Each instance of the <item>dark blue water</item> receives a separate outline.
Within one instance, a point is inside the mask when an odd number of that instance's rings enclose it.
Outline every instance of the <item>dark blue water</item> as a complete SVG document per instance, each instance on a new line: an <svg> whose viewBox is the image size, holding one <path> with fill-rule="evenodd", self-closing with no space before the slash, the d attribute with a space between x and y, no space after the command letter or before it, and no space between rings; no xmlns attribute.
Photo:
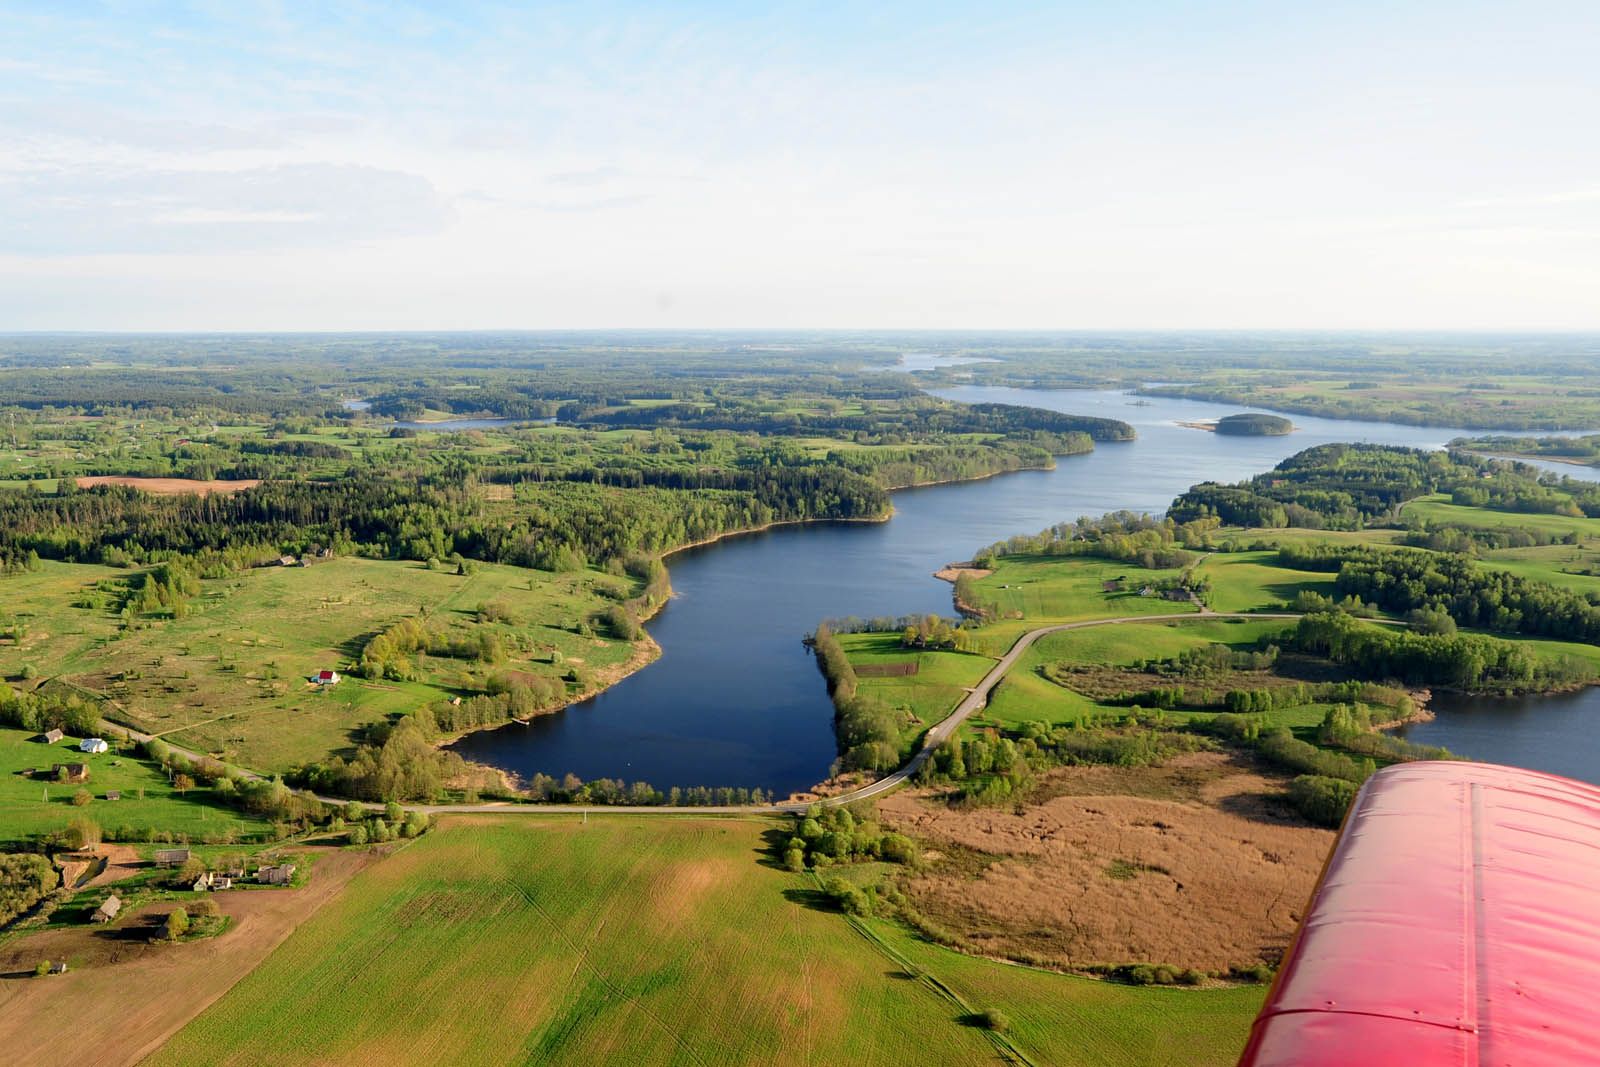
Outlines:
<svg viewBox="0 0 1600 1067"><path fill-rule="evenodd" d="M1600 784L1600 687L1591 687L1574 693L1516 698L1437 696L1431 706L1437 715L1433 721L1409 725L1396 733L1416 743L1445 746L1455 753L1484 761L1531 768Z"/></svg>
<svg viewBox="0 0 1600 1067"><path fill-rule="evenodd" d="M1099 445L1093 454L1061 458L1055 471L1011 473L983 481L902 491L894 495L895 515L888 523L787 526L675 554L668 561L676 596L648 628L664 651L660 660L591 700L532 722L469 735L453 747L465 757L518 772L645 780L658 787L705 785L757 786L783 794L805 788L824 778L835 755L831 704L801 637L825 617L951 613L950 587L930 576L944 564L1013 534L1035 532L1053 523L1120 509L1160 512L1181 492L1199 480L1241 480L1312 444L1343 440L1437 447L1465 431L1295 417L1302 430L1284 437L1231 437L1180 427L1175 421L1200 421L1243 409L1224 405L1156 398L1139 407L1122 393L965 387L940 392L956 400L1016 403L1123 419L1139 428L1137 442ZM1434 731L1446 731L1452 719L1441 697ZM1462 745L1459 750L1491 760L1496 753ZM1587 777L1600 777L1600 754L1595 754ZM1588 719L1600 728L1600 707ZM1570 475L1583 469L1552 464ZM1457 749L1458 740L1430 741Z"/></svg>

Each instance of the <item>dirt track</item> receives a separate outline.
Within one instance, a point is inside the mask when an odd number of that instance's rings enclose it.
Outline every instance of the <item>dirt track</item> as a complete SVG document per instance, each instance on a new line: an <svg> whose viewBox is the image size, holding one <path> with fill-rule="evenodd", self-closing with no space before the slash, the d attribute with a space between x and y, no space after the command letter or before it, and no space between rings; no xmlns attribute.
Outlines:
<svg viewBox="0 0 1600 1067"><path fill-rule="evenodd" d="M127 914L111 927L76 926L13 937L0 944L0 1049L7 1067L136 1064L252 970L302 922L336 894L356 872L380 858L377 853L330 850L318 853L309 885L296 890L255 890L216 894L213 899L234 922L220 937L190 944L162 945L115 934L138 926L139 914ZM67 960L71 968L65 976L32 977L39 959ZM165 913L171 906L163 903L144 910Z"/></svg>
<svg viewBox="0 0 1600 1067"><path fill-rule="evenodd" d="M159 478L128 476L80 476L75 479L79 488L87 488L99 485L119 485L133 487L157 495L178 495L188 493L207 495L214 493L231 494L260 485L260 479L226 480L203 481L179 478Z"/></svg>

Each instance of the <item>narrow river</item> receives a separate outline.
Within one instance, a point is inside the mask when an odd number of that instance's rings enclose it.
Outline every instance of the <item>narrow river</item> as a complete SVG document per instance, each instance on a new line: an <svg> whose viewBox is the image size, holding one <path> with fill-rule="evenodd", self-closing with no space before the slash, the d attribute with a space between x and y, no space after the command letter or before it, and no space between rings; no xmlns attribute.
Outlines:
<svg viewBox="0 0 1600 1067"><path fill-rule="evenodd" d="M596 697L556 714L467 736L453 746L462 756L529 776L536 772L647 781L655 786L756 785L784 796L824 778L835 755L831 704L801 638L823 617L951 613L950 587L930 576L941 565L1016 533L1032 533L1056 522L1122 509L1160 513L1181 492L1198 481L1244 479L1313 444L1358 440L1436 449L1466 431L1294 416L1298 431L1285 437L1229 437L1177 426L1248 409L1160 397L1141 402L1121 392L964 387L939 391L939 395L966 402L995 401L1121 419L1138 428L1137 442L1099 445L1092 454L1062 458L1054 471L1019 472L979 481L896 492L894 518L887 523L789 526L680 552L668 560L676 597L648 628L664 651L660 660ZM1411 736L1471 755L1600 781L1600 687L1577 696L1548 718L1521 706L1500 715L1475 704L1457 716L1441 698L1438 719ZM1549 463L1563 474L1600 478L1595 470Z"/></svg>

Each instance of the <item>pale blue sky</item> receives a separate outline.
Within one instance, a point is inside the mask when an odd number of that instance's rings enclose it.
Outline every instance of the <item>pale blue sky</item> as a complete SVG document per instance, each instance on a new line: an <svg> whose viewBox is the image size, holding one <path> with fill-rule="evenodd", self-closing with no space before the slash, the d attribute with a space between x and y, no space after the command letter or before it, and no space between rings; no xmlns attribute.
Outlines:
<svg viewBox="0 0 1600 1067"><path fill-rule="evenodd" d="M949 4L343 5L331 16L308 4L0 3L0 329L388 329L651 326L1109 328L1284 327L1600 329L1600 3Z"/></svg>

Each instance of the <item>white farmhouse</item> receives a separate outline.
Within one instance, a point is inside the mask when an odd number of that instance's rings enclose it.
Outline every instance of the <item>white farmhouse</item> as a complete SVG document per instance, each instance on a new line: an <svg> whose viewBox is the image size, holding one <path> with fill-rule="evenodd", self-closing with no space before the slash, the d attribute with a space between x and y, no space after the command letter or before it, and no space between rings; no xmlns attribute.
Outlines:
<svg viewBox="0 0 1600 1067"><path fill-rule="evenodd" d="M109 748L108 742L101 738L94 737L92 738L87 738L81 741L79 747L82 752L93 754L102 754L107 752Z"/></svg>

